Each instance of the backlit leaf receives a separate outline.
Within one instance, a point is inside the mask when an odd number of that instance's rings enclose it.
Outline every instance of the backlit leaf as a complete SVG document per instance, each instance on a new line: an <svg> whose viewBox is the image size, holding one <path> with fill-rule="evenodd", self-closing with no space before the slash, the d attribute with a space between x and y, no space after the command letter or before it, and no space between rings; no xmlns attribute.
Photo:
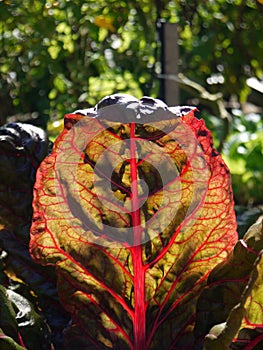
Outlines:
<svg viewBox="0 0 263 350"><path fill-rule="evenodd" d="M262 236L263 232L262 228L263 226L261 217L256 224L252 225L245 235L243 239L237 242L233 251L225 262L215 267L208 279L208 285L202 293L197 305L197 316L195 334L197 338L203 338L204 333L208 333L205 343L205 350L214 349L212 350L239 349L253 349L256 344L262 340L262 334L263 316L262 307L263 303L262 296L262 279L263 267L262 263L263 241Z"/></svg>
<svg viewBox="0 0 263 350"><path fill-rule="evenodd" d="M103 99L96 107L65 116L65 129L56 141L51 155L43 161L38 171L33 204L34 210L30 247L32 255L40 264L56 264L59 295L63 305L72 315L72 326L66 333L68 350L74 345L84 349L194 349L196 341L193 336L196 302L210 272L218 263L224 261L237 240L236 227L229 172L218 152L214 149L210 132L206 128L203 121L195 118L193 107L168 107L160 101L145 97L140 100L124 95L113 95Z"/></svg>

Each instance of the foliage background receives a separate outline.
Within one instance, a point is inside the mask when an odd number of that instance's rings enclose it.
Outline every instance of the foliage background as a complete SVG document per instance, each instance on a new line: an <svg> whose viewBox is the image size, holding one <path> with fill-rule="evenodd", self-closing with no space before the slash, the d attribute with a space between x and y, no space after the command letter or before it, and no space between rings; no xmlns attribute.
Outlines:
<svg viewBox="0 0 263 350"><path fill-rule="evenodd" d="M216 145L222 152L231 171L236 204L253 207L250 211L241 207L237 210L240 236L262 211L258 205L263 203L263 181L262 160L263 154L262 95L252 90L247 83L248 78L262 79L263 63L263 0L195 0L191 1L145 0L99 0L95 1L67 0L0 0L0 125L13 121L24 121L47 128L50 137L55 138L62 128L63 115L79 108L86 108L93 105L106 95L119 91L140 97L144 95L160 96L161 48L157 27L158 19L178 24L180 58L177 64L181 75L177 77L181 88L180 104L197 104L208 126L213 132ZM50 341L61 345L62 331L67 326L69 318L61 309L56 292L56 279L53 273L38 266L31 259L28 252L28 234L31 221L30 216L27 225L19 226L15 219L15 229L1 229L0 246L0 297L1 307L0 328L1 340L7 343L10 349L22 349L21 334L26 346L34 340L34 348L38 349L40 338L46 349L50 349ZM262 223L257 240L251 234L248 238L252 241L247 253L262 251ZM241 250L241 260L234 266L241 266L244 273L248 271L243 264L250 263L251 259ZM0 172L3 176L20 184L23 179L11 168L14 178L5 171ZM232 271L237 271L230 260L230 265L223 266L230 274L229 282L233 278ZM34 313L34 309L43 311L44 318ZM1 163L2 169L8 168L8 159ZM238 276L238 281L245 282L248 276ZM215 272L215 280L220 278L220 269ZM21 295L26 296L33 306L25 300L21 300ZM9 161L16 166L20 164L8 157ZM32 200L19 191L24 200ZM17 146L10 140L10 148ZM5 198L5 189L0 193ZM239 284L234 280L234 289Z"/></svg>
<svg viewBox="0 0 263 350"><path fill-rule="evenodd" d="M27 121L48 129L51 136L55 137L60 130L63 115L76 109L93 105L106 95L119 91L137 96L150 95L157 98L160 94L160 78L161 69L160 58L161 44L158 38L157 21L161 19L178 24L180 57L178 64L180 73L198 84L211 94L221 93L227 118L221 115L211 98L204 99L200 98L200 91L193 90L189 84L181 84L181 104L191 103L199 105L206 122L215 135L216 144L222 151L231 170L236 203L246 205L263 203L263 183L262 160L263 138L262 113L262 95L253 94L246 81L250 77L262 78L263 63L262 59L263 51L263 0L219 0L169 1L165 0L97 1L63 0L59 1L29 0L0 0L0 124L14 120ZM247 103L253 101L253 108Z"/></svg>

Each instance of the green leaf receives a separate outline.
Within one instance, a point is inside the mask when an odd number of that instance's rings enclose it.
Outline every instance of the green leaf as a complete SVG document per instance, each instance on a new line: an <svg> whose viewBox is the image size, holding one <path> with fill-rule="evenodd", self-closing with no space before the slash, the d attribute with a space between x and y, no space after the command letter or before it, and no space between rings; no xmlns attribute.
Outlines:
<svg viewBox="0 0 263 350"><path fill-rule="evenodd" d="M249 344L251 339L247 338L241 339L244 334L244 329L251 328L262 327L263 322L262 303L262 279L263 267L261 258L263 250L263 226L262 217L255 224L250 227L242 240L238 241L233 251L229 256L227 260L216 267L209 276L207 286L202 293L198 301L197 308L197 316L195 328L195 336L202 339L206 333L204 348L206 350L214 349L223 350L228 349L234 341Z"/></svg>
<svg viewBox="0 0 263 350"><path fill-rule="evenodd" d="M43 349L44 350L51 350L52 346L50 340L51 335L49 329L42 316L41 316L35 311L33 306L27 299L10 289L7 289L0 285L0 328L3 334L0 338L0 349L20 349L21 347L17 343L25 347L29 350Z"/></svg>
<svg viewBox="0 0 263 350"><path fill-rule="evenodd" d="M11 301L13 308L16 314L15 318L18 326L18 328L23 340L23 342L28 350L32 350L39 349L40 343L41 345L40 350L51 350L51 343L50 341L51 337L50 330L45 321L43 317L38 314L34 309L34 307L27 299L15 292L9 289L6 290L8 299Z"/></svg>
<svg viewBox="0 0 263 350"><path fill-rule="evenodd" d="M5 334L1 328L0 329L0 346L1 350L25 350L25 347L19 345L10 337Z"/></svg>
<svg viewBox="0 0 263 350"><path fill-rule="evenodd" d="M12 303L8 297L7 290L1 284L0 286L0 328L4 330L4 332L12 336L12 337L16 337L17 342L18 340L18 336L17 338L18 330L18 324L16 318L16 314L13 307Z"/></svg>

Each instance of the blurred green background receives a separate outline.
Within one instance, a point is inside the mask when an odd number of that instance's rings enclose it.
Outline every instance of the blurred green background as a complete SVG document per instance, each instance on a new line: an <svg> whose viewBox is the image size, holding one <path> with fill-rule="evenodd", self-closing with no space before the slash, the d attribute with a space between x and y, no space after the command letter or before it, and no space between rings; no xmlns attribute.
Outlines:
<svg viewBox="0 0 263 350"><path fill-rule="evenodd" d="M138 97L145 95L160 97L161 50L162 44L158 35L157 24L159 19L178 24L179 41L178 79L180 87L180 104L194 104L200 108L202 117L213 132L216 146L222 153L231 171L236 204L246 206L255 206L263 203L263 84L261 80L263 76L263 0L195 0L191 1L115 0L80 1L0 0L0 125L12 121L24 121L47 128L51 137L55 138L62 128L62 117L78 108L86 108L95 104L105 95L120 92L129 93Z"/></svg>

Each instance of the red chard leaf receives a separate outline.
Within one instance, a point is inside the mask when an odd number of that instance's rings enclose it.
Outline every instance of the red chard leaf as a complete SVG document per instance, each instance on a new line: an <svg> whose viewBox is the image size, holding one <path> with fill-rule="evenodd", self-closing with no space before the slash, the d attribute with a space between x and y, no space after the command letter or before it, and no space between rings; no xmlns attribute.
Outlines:
<svg viewBox="0 0 263 350"><path fill-rule="evenodd" d="M203 121L195 118L195 107L168 107L161 101L146 96L139 100L129 95L113 95L105 98L94 108L79 111L65 116L65 128L54 144L52 154L43 161L37 173L33 205L34 213L31 231L30 251L34 259L43 265L56 264L59 296L62 304L72 315L72 327L66 331L66 345L69 350L76 343L83 349L131 349L135 350L158 349L194 349L196 340L193 335L197 300L210 272L218 263L223 262L237 241L236 227L229 171L218 153L213 147L212 138Z"/></svg>

